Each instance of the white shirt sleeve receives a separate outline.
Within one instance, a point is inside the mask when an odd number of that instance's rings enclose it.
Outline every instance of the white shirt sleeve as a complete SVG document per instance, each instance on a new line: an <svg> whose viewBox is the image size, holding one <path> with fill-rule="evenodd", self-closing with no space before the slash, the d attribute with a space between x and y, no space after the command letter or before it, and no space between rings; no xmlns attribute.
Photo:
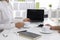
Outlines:
<svg viewBox="0 0 60 40"><path fill-rule="evenodd" d="M13 8L11 4L9 4L8 6L8 10L10 17L9 15L10 22L13 22Z"/></svg>
<svg viewBox="0 0 60 40"><path fill-rule="evenodd" d="M11 5L7 3L6 4L3 2L4 3L0 2L0 20L1 22L0 23L3 22L3 24L0 24L0 29L4 29L8 28L6 29L11 28L11 23L9 23L13 21L13 10ZM3 15L3 18L6 19L6 21L5 20L4 21L2 20L1 19L1 11ZM8 22L7 23L6 23L4 22ZM7 20L10 20L8 21Z"/></svg>
<svg viewBox="0 0 60 40"><path fill-rule="evenodd" d="M2 5L0 1L0 24L2 20L2 9L1 11Z"/></svg>

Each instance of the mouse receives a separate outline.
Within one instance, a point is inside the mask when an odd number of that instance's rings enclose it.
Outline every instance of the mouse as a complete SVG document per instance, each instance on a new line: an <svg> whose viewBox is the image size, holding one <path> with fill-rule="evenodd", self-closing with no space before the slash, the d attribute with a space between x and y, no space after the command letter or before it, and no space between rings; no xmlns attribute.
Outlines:
<svg viewBox="0 0 60 40"><path fill-rule="evenodd" d="M39 27L43 27L45 25L41 24L39 25L37 26Z"/></svg>

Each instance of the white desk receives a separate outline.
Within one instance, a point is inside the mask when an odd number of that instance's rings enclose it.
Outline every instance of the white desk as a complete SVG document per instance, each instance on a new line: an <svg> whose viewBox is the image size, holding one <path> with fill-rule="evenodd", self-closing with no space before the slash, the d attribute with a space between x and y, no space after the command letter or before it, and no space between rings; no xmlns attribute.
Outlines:
<svg viewBox="0 0 60 40"><path fill-rule="evenodd" d="M43 34L39 32L42 30L39 28L34 27L34 28L30 28L30 29L24 29L23 28L19 30L20 31L20 30L28 30L30 32L42 35L39 39L36 40L60 40L60 34L58 32L55 32L50 34ZM3 33L0 34L0 40L29 40L30 39L22 38L22 37L15 33L18 29L12 29L12 30L8 30L8 31L6 30ZM4 37L2 34L4 34L5 32L8 32L6 34L8 35L8 37ZM8 33L8 34L7 34Z"/></svg>
<svg viewBox="0 0 60 40"><path fill-rule="evenodd" d="M60 40L60 33L56 32L54 32L50 34L44 34L40 33L41 29L42 28L34 27L36 26L32 24L32 27L27 29L28 28L24 29L25 28L17 29L16 28L9 30L5 30L4 32L0 33L0 40L30 40L25 38L24 38L20 36L15 32L23 30L28 30L30 32L42 35L39 39L36 40ZM8 35L7 37L4 37L3 34Z"/></svg>
<svg viewBox="0 0 60 40"><path fill-rule="evenodd" d="M37 31L34 32L34 30L31 32L43 35L41 36L42 37L36 40L60 40L60 34L57 32L53 32L50 34L43 34L39 32L38 33L39 29L37 27Z"/></svg>

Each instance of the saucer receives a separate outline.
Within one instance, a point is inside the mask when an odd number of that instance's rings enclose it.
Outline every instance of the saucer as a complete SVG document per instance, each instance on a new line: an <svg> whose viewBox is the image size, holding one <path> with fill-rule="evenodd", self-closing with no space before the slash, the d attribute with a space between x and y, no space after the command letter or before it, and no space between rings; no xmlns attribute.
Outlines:
<svg viewBox="0 0 60 40"><path fill-rule="evenodd" d="M42 31L39 33L47 34L51 34L53 32L49 31Z"/></svg>
<svg viewBox="0 0 60 40"><path fill-rule="evenodd" d="M46 34L50 34L54 31L50 30L43 30L41 31L39 32L41 33Z"/></svg>

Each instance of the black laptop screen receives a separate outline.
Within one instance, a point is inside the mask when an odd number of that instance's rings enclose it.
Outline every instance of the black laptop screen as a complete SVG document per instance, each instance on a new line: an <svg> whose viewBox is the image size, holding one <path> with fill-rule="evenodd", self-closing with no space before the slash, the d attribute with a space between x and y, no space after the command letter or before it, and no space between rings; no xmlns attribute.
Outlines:
<svg viewBox="0 0 60 40"><path fill-rule="evenodd" d="M27 12L27 18L30 18L32 22L43 22L44 20L44 10L42 9L28 9Z"/></svg>

